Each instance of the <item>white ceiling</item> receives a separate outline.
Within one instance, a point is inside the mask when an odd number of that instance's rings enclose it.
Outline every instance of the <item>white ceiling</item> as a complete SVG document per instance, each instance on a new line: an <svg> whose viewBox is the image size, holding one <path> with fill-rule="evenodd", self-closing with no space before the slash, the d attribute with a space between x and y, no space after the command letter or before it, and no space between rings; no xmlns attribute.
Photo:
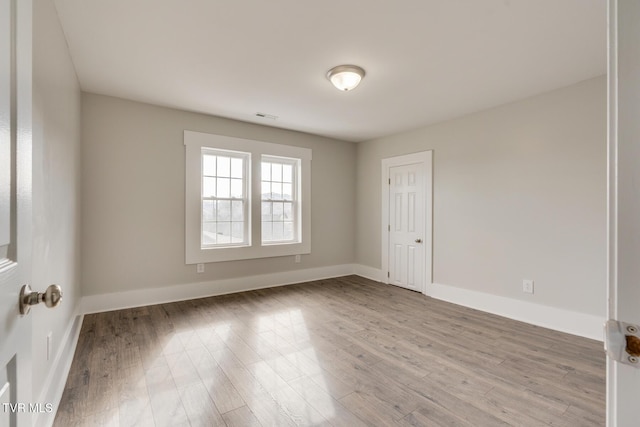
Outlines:
<svg viewBox="0 0 640 427"><path fill-rule="evenodd" d="M148 0L54 0L83 90L155 104L354 141L362 141L407 130L503 104L606 73L606 0ZM359 87L350 92L338 92L324 76L331 67L351 62L364 68L367 74ZM275 121L254 116L258 112L279 116Z"/></svg>

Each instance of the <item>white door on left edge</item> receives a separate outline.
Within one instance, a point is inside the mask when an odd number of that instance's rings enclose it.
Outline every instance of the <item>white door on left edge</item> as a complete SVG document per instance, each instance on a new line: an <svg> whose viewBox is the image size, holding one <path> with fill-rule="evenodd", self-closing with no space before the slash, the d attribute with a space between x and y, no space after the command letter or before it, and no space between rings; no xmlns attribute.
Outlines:
<svg viewBox="0 0 640 427"><path fill-rule="evenodd" d="M391 167L389 171L389 279L392 284L421 292L423 287L425 260L425 252L424 247L426 239L424 234L424 190L423 167L420 163Z"/></svg>
<svg viewBox="0 0 640 427"><path fill-rule="evenodd" d="M0 0L0 426L22 427L31 425L32 384L31 379L31 316L20 316L19 311L19 295L22 285L28 283L30 278L31 212L31 75L31 0Z"/></svg>
<svg viewBox="0 0 640 427"><path fill-rule="evenodd" d="M609 7L609 150L609 249L608 253L609 267L608 317L612 320L635 326L640 326L640 216L640 124L637 117L640 107L640 51L637 44L640 39L640 1L609 0ZM637 348L633 343L639 332L625 328L620 336L620 343L624 351L619 360L610 353L607 358L607 426L612 427L638 426L640 418L638 408L638 397L640 389L640 371Z"/></svg>

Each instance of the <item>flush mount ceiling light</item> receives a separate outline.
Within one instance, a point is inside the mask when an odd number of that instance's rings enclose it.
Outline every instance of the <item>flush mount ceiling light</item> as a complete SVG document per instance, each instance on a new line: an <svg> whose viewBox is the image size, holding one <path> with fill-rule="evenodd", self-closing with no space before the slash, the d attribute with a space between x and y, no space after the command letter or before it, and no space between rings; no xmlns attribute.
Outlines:
<svg viewBox="0 0 640 427"><path fill-rule="evenodd" d="M327 72L327 77L338 90L345 91L351 90L358 86L365 73L363 68L353 65L338 65Z"/></svg>

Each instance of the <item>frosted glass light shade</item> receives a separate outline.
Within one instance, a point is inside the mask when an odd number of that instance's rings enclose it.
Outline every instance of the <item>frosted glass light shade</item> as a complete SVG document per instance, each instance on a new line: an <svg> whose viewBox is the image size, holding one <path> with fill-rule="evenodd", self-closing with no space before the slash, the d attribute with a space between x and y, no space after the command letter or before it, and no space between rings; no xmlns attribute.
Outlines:
<svg viewBox="0 0 640 427"><path fill-rule="evenodd" d="M358 86L361 80L365 76L365 71L360 67L352 65L342 65L333 68L327 73L327 77L336 88L342 91L348 91L353 89Z"/></svg>

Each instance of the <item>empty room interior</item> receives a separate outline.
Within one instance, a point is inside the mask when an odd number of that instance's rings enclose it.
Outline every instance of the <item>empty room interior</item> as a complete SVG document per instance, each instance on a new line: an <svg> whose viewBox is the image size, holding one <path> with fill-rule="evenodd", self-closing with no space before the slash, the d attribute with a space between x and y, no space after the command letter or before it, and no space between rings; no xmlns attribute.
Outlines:
<svg viewBox="0 0 640 427"><path fill-rule="evenodd" d="M58 303L54 288L29 310L26 349L32 368L24 381L38 407L29 414L0 413L8 421L28 415L35 426L175 426L244 425L604 426L606 417L606 358L601 330L607 316L607 4L605 0L357 1L312 3L301 1L31 0L32 211L29 236L31 289L42 292L57 283L63 294ZM2 0L21 14L20 0Z"/></svg>

